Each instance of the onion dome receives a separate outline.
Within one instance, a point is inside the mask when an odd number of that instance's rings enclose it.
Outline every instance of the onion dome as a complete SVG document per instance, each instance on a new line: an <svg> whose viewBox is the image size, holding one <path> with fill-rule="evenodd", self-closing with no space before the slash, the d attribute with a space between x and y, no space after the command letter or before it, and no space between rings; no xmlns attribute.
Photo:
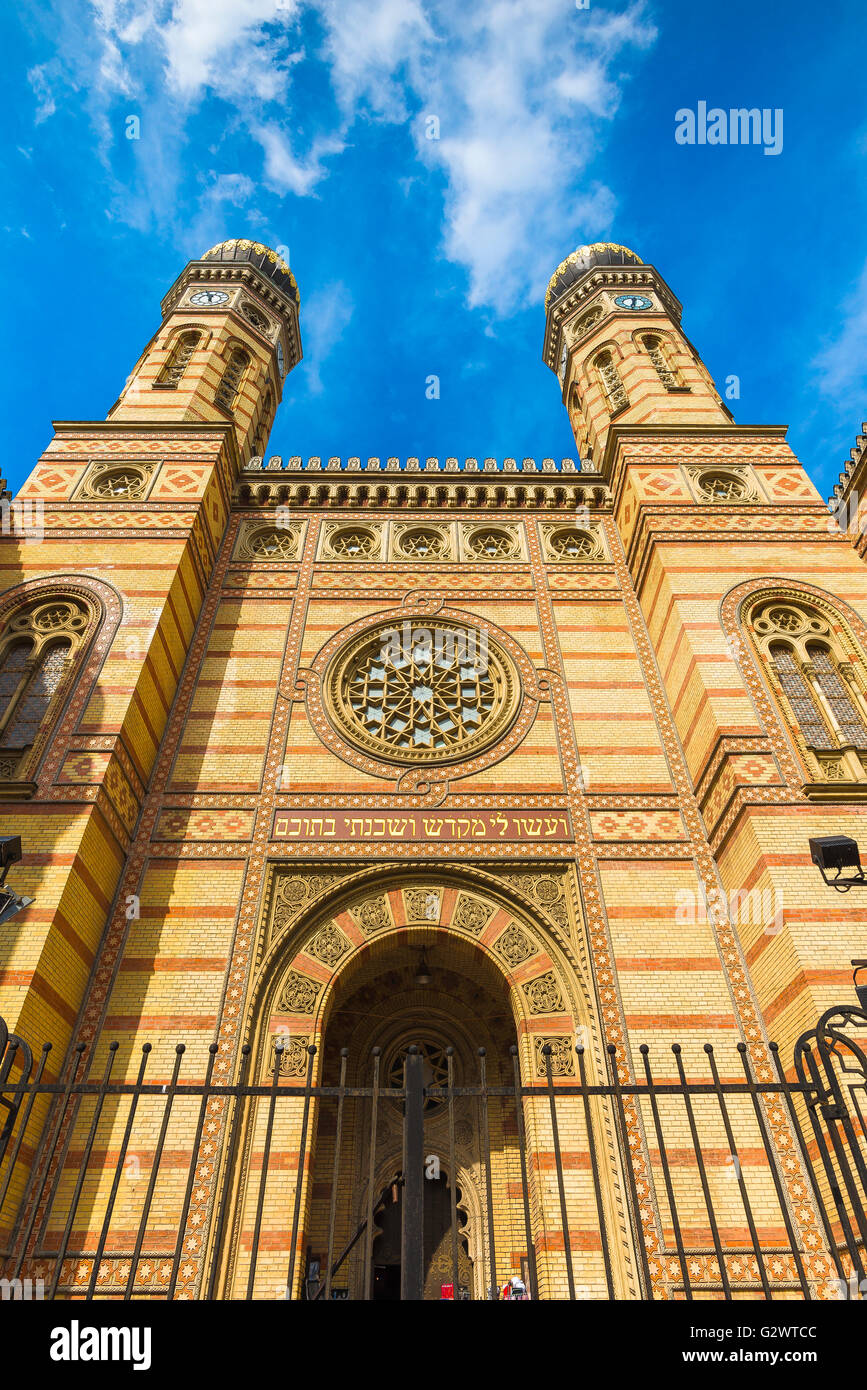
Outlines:
<svg viewBox="0 0 867 1390"><path fill-rule="evenodd" d="M261 243L247 239L226 240L205 252L201 259L205 261L238 262L248 262L274 283L281 291L298 304L300 299L297 283L289 267L273 250Z"/></svg>
<svg viewBox="0 0 867 1390"><path fill-rule="evenodd" d="M559 265L551 278L546 292L545 305L547 311L552 302L565 292L590 269L596 266L639 266L643 264L641 258L628 248L618 244L601 242L578 247Z"/></svg>

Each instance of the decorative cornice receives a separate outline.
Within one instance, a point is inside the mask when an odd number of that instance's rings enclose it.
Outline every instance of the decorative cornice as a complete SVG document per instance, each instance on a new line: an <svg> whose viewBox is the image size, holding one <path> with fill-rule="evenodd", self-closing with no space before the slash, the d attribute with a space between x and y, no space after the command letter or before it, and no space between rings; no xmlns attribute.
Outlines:
<svg viewBox="0 0 867 1390"><path fill-rule="evenodd" d="M413 479L375 479L361 475L311 475L278 479L273 475L244 471L236 486L234 500L236 505L255 507L286 506L325 508L344 508L357 513L357 508L393 510L458 510L470 505L496 512L533 508L571 513L581 508L609 509L611 500L608 491L599 481L583 485L560 478L538 477L522 482L495 482L491 479L463 480L457 477L445 480Z"/></svg>
<svg viewBox="0 0 867 1390"><path fill-rule="evenodd" d="M682 306L663 278L653 266L638 264L634 266L624 265L609 267L593 266L558 297L546 305L546 321L542 359L556 376L558 370L562 334L565 323L604 287L638 287L655 290L666 313L675 325L680 326Z"/></svg>

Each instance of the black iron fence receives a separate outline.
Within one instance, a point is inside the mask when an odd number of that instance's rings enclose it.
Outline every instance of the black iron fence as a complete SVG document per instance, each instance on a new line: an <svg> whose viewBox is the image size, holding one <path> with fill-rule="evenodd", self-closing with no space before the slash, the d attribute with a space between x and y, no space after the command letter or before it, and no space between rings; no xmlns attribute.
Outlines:
<svg viewBox="0 0 867 1390"><path fill-rule="evenodd" d="M583 1047L540 1048L538 1075L522 1078L517 1045L506 1060L475 1054L475 1076L455 1077L455 1049L448 1048L440 1085L426 1084L424 1053L413 1047L406 1053L402 1086L388 1085L379 1048L362 1063L342 1051L330 1076L314 1046L291 1054L278 1042L266 1081L251 1081L251 1049L243 1048L234 1082L215 1081L218 1044L211 1045L202 1077L186 1078L184 1045L177 1045L169 1078L149 1076L153 1049L143 1046L133 1080L113 1079L120 1045L112 1043L94 1076L83 1044L72 1049L58 1081L47 1080L50 1047L38 1058L0 1022L0 1292L18 1298L37 1281L43 1297L263 1298L261 1261L283 1260L284 1297L326 1301L351 1296L344 1272L355 1261L354 1297L378 1297L376 1253L384 1213L399 1207L399 1298L430 1298L430 1231L426 1232L426 1191L434 1110L448 1193L440 1240L440 1296L466 1297L469 1242L459 1192L458 1118L471 1113L479 1202L473 1248L474 1297L496 1297L510 1279L513 1296L545 1297L820 1297L817 1255L844 1297L867 1298L867 1056L858 1041L867 1013L840 1007L799 1040L790 1074L772 1043L773 1079L759 1076L744 1044L736 1049L737 1073L723 1075L720 1056L708 1043L701 1052L704 1077L674 1044L662 1070L646 1046L638 1049L634 1071L625 1071L613 1045L604 1052L605 1080L595 1082ZM379 1133L384 1111L401 1133L401 1162L383 1185ZM620 1183L633 1254L624 1262L622 1233L613 1231L611 1191ZM503 1250L502 1213L508 1203L521 1250L517 1269L514 1237ZM811 1211L817 1235L806 1241L798 1209ZM128 1180L131 1157L143 1153L150 1162L136 1164L133 1202Z"/></svg>

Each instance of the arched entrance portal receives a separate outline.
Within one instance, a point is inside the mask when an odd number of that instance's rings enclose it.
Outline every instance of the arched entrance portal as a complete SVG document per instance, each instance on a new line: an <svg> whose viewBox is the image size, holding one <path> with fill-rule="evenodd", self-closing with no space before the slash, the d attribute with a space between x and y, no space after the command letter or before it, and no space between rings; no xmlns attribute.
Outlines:
<svg viewBox="0 0 867 1390"><path fill-rule="evenodd" d="M260 959L248 1007L249 1070L259 1093L235 1110L222 1159L232 1212L214 1231L220 1288L229 1297L300 1297L340 1259L331 1284L344 1298L363 1298L377 1269L393 1288L399 1263L388 1243L389 1207L399 1208L405 1142L412 1134L418 1158L406 1163L408 1230L419 1232L424 1184L444 1181L443 1191L459 1193L460 1253L458 1280L438 1277L441 1257L435 1189L427 1194L429 1236L424 1253L427 1297L437 1296L442 1283L465 1282L477 1299L536 1259L539 1298L567 1297L570 1265L582 1297L615 1296L630 1296L635 1283L630 1220L625 1208L617 1120L609 1100L575 1094L576 1042L581 1039L588 1083L605 1080L606 1062L595 1002L577 960L566 911L566 871L491 873L463 866L458 873L390 864L343 875L275 866L263 909ZM404 1118L393 1085L410 1046L422 1048L431 1083L452 1048L454 1163L447 1110L430 1095L417 1123ZM558 1167L546 1067L559 1094L562 1163ZM420 1289L419 1239L403 1266Z"/></svg>
<svg viewBox="0 0 867 1390"><path fill-rule="evenodd" d="M342 1050L346 1052L348 1086L369 1085L374 1050L379 1048L381 1085L387 1090L403 1087L404 1056L413 1044L423 1052L426 1088L447 1085L449 1047L455 1086L475 1084L479 1073L479 1048L484 1048L488 1085L508 1087L512 1078L511 1046L518 1040L504 977L475 945L419 927L382 942L340 978L323 1036L323 1085L338 1085ZM374 1152L371 1156L371 1103L366 1100L345 1107L338 1162L340 1188L334 1246L337 1259L365 1220L371 1168L376 1198L385 1197L376 1214L372 1258L373 1298L397 1297L400 1288L402 1191L398 1183L388 1186L403 1167L403 1104L385 1095L378 1108ZM458 1097L453 1110L459 1237L459 1280L470 1298L483 1297L487 1246L485 1168L477 1097ZM438 1300L452 1276L449 1114L445 1100L427 1097L424 1106L424 1297ZM520 1183L520 1160L513 1111L501 1096L488 1103L490 1157L498 1248L516 1250L525 1243L519 1210L510 1211L506 1196L510 1184ZM312 1260L325 1270L336 1140L336 1100L321 1102L315 1146L308 1246ZM349 1298L364 1298L368 1241L361 1237L334 1275L334 1286Z"/></svg>

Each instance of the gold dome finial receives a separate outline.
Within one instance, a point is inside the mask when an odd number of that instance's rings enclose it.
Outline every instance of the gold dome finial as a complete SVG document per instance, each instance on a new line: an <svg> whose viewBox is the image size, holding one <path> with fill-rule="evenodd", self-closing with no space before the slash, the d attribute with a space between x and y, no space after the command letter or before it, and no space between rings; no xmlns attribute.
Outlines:
<svg viewBox="0 0 867 1390"><path fill-rule="evenodd" d="M613 264L618 265L627 262L638 265L643 264L641 258L629 248L616 243L598 242L577 247L556 269L549 282L546 293L545 302L546 312L554 295L555 284L571 266L578 270L588 269L595 265Z"/></svg>
<svg viewBox="0 0 867 1390"><path fill-rule="evenodd" d="M297 283L289 265L270 248L264 244L253 240L252 239L231 239L218 243L203 254L201 260L244 261L251 261L268 274L271 279L278 283L285 278L289 280L295 299L299 299Z"/></svg>

